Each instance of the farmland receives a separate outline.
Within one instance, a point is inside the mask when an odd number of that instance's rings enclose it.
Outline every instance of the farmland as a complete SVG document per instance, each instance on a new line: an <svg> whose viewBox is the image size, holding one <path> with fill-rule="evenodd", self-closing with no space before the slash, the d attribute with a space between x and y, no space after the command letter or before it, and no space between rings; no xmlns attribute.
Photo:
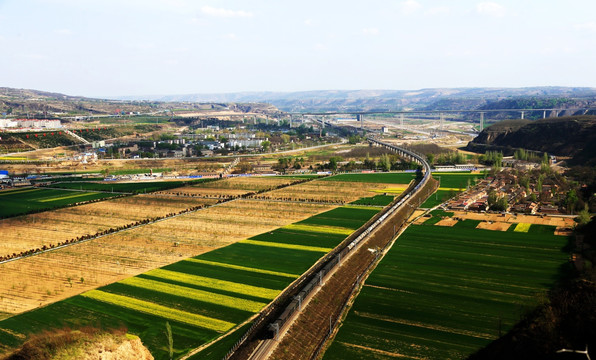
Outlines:
<svg viewBox="0 0 596 360"><path fill-rule="evenodd" d="M528 232L505 232L475 229L479 221L470 220L460 221L447 233L441 226L433 226L446 213L436 212L436 216L421 225L412 225L401 236L367 280L333 342L325 354L324 359L338 359L355 358L381 359L397 357L414 358L464 358L507 331L516 323L524 308L535 305L536 294L543 294L557 278L559 269L568 259L562 249L568 241L565 237L554 235L554 227L541 226L532 233L533 224Z"/></svg>
<svg viewBox="0 0 596 360"><path fill-rule="evenodd" d="M286 186L305 179L288 177L231 177L220 181L208 182L196 185L183 187L164 191L159 191L159 194L165 194L181 196L201 197L210 198L225 198L236 197L253 192L264 192L279 187Z"/></svg>
<svg viewBox="0 0 596 360"><path fill-rule="evenodd" d="M279 227L291 217L288 213L294 212L294 216L302 217L309 212L319 212L325 207L315 204L296 205L250 200L231 202L150 225L144 228L166 226L163 235L172 230L168 222L180 219L196 224L209 210L216 209L208 218L221 230L223 223L229 223L225 216L235 217L235 222L254 227L255 219L261 219L264 213L253 213L267 204L271 204L270 219L261 220L278 229L270 229L248 239L129 278L0 322L0 343L11 347L20 343L24 334L62 324L72 326L98 322L105 326L125 325L132 333L139 335L158 360L168 357L162 334L166 319L171 324L176 345L175 354L180 355L232 329L258 311L324 254L320 249L330 249L343 240L346 235L329 229L356 229L379 210L355 206L327 211L298 222L293 226ZM202 234L201 229L187 230L189 241L193 241L193 234ZM97 246L104 238L74 246ZM181 242L180 247L185 248L187 239L180 234L174 238ZM56 252L22 260L16 263L59 254ZM223 206L237 206L238 211L233 215ZM142 233L143 238L152 238L152 232L146 228ZM288 206L286 213L281 212L279 206ZM128 241L114 241L118 244L128 244ZM138 258L132 253L129 260ZM220 344L216 343L213 349L217 350Z"/></svg>
<svg viewBox="0 0 596 360"><path fill-rule="evenodd" d="M79 181L77 182L66 182L54 184L51 186L58 188L79 190L116 192L135 193L144 193L151 192L179 187L185 184L187 182L175 181L141 182L132 182L128 183L118 182L89 182ZM192 182L202 182L207 180L196 180Z"/></svg>
<svg viewBox="0 0 596 360"><path fill-rule="evenodd" d="M107 198L115 196L115 194L103 193L91 191L76 191L30 188L5 191L0 192L0 202L2 205L0 208L0 218L10 217L34 212L38 212L66 206L75 203Z"/></svg>
<svg viewBox="0 0 596 360"><path fill-rule="evenodd" d="M63 249L0 265L0 291L4 296L0 304L0 311L16 313L31 309L42 303L50 303L98 286L104 285L178 260L182 257L190 257L238 241L265 231L269 231L297 220L301 220L329 208L319 204L308 204L298 207L293 204L244 200L234 201L110 235ZM114 208L111 216L126 216L128 207L120 205ZM110 221L110 217L100 218L104 221Z"/></svg>
<svg viewBox="0 0 596 360"><path fill-rule="evenodd" d="M383 183L377 182L367 183L363 181L354 182L348 181L329 181L329 179L334 179L335 177L326 178L271 191L264 194L255 195L254 197L259 199L278 200L301 201L337 203L343 203L355 201L363 197L375 195L375 192L381 192L385 189L395 190L398 186L394 183ZM401 188L405 189L407 185L398 182L397 184L402 184Z"/></svg>
<svg viewBox="0 0 596 360"><path fill-rule="evenodd" d="M140 220L164 215L186 209L195 206L213 204L213 200L178 198L169 198L147 195L137 195L117 199L65 208L43 213L30 214L0 221L0 231L3 235L3 240L0 244L0 255L6 255L53 244L88 234L92 234L112 228L132 223ZM67 195L80 195L80 192L66 191ZM26 194L51 191L55 190L35 190Z"/></svg>
<svg viewBox="0 0 596 360"><path fill-rule="evenodd" d="M342 174L331 177L324 179L325 181L344 182L353 182L376 183L403 184L407 184L416 178L416 173L410 172L404 172L402 173L382 173L360 174Z"/></svg>

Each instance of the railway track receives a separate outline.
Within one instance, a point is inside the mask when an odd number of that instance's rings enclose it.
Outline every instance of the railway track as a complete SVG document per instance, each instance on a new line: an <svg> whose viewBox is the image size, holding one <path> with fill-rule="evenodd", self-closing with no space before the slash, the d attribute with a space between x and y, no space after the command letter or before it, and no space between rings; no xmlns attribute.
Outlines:
<svg viewBox="0 0 596 360"><path fill-rule="evenodd" d="M337 315L340 307L332 307L322 312L303 307L311 298L319 293L336 299L348 297L354 287L354 282L375 258L370 250L371 246L378 251L391 241L410 215L436 188L436 183L431 177L430 167L424 156L405 149L370 138L367 140L372 144L385 147L417 162L422 166L423 176L417 184L411 186L398 199L343 242L285 290L275 303L270 304L261 314L252 327L230 351L223 359L267 359L278 350L286 339L284 335L293 323L299 324L301 319L307 316L309 312L316 313L313 320L309 324L319 324L314 327L307 325L307 330L302 332L307 337L288 345L292 350L285 349L283 358L289 354L300 352L299 358L309 358L317 349L308 349L308 344L321 344L320 339L326 337L326 331L320 332L322 328L329 329L333 325L323 326L329 318L320 314L326 312ZM325 308L325 303L318 302L320 308ZM330 279L323 287L324 279ZM328 289L336 286L335 291ZM320 323L323 318L324 324ZM328 288L325 292L324 286Z"/></svg>

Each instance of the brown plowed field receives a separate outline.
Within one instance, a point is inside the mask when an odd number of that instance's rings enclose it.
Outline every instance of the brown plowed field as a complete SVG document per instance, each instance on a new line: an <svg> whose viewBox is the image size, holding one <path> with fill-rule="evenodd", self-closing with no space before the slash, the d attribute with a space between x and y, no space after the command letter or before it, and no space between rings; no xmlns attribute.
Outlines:
<svg viewBox="0 0 596 360"><path fill-rule="evenodd" d="M0 221L0 231L2 238L0 245L0 255L5 255L42 247L44 245L55 244L59 242L129 224L144 219L163 216L199 205L207 205L215 203L216 200L184 198L173 198L149 195L137 195L134 196L99 202L5 219Z"/></svg>
<svg viewBox="0 0 596 360"><path fill-rule="evenodd" d="M93 288L104 285L192 256L304 219L334 207L317 204L304 204L299 206L277 202L237 200L168 219L50 252L14 261L0 265L0 312L18 313L72 296Z"/></svg>
<svg viewBox="0 0 596 360"><path fill-rule="evenodd" d="M310 182L276 190L254 196L257 198L266 199L297 200L332 202L342 202L346 203L351 202L363 197L369 197L379 195L377 191L390 188L394 189L402 187L405 189L408 185L392 184L386 184L355 182L329 181L320 181L315 180Z"/></svg>

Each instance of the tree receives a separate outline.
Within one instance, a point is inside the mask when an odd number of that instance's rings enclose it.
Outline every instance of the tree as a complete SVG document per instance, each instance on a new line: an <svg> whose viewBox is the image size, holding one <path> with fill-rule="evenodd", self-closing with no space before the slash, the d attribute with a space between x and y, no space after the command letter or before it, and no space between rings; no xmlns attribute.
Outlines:
<svg viewBox="0 0 596 360"><path fill-rule="evenodd" d="M173 359L173 337L171 327L168 320L167 322L166 320L166 335L168 342L169 357L170 359L171 360Z"/></svg>
<svg viewBox="0 0 596 360"><path fill-rule="evenodd" d="M283 134L282 133L281 138L283 143L285 144L289 143L291 137L289 136L291 135Z"/></svg>
<svg viewBox="0 0 596 360"><path fill-rule="evenodd" d="M431 153L427 153L429 154L426 154L427 159L430 164L433 164L435 159L435 155Z"/></svg>
<svg viewBox="0 0 596 360"><path fill-rule="evenodd" d="M383 154L380 158L379 165L383 171L387 172L391 170L391 161L388 155L387 154Z"/></svg>
<svg viewBox="0 0 596 360"><path fill-rule="evenodd" d="M338 170L337 169L338 158L336 157L331 157L329 160L329 168L334 171Z"/></svg>
<svg viewBox="0 0 596 360"><path fill-rule="evenodd" d="M572 215L576 205L576 204L579 200L577 195L575 189L572 189L567 192L565 203L566 203L567 211L571 213Z"/></svg>
<svg viewBox="0 0 596 360"><path fill-rule="evenodd" d="M580 225L585 225L589 223L591 219L587 204L586 204L585 208L578 213L577 221L578 221Z"/></svg>
<svg viewBox="0 0 596 360"><path fill-rule="evenodd" d="M261 143L261 147L262 146L264 151L268 151L271 145L271 142L266 140Z"/></svg>

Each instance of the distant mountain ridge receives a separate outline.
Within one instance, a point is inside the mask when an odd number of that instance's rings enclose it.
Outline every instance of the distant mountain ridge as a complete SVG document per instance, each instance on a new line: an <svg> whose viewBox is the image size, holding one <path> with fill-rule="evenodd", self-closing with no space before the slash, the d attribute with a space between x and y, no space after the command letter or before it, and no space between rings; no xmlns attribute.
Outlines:
<svg viewBox="0 0 596 360"><path fill-rule="evenodd" d="M596 88L588 87L553 87L497 88L434 88L414 90L324 90L289 92L245 92L200 94L129 96L116 98L123 100L139 100L193 102L269 102L281 110L292 112L317 111L351 111L416 110L457 109L461 110L476 109L494 102L519 98L525 99L529 98L548 99L565 98L582 99L593 104L596 99Z"/></svg>

